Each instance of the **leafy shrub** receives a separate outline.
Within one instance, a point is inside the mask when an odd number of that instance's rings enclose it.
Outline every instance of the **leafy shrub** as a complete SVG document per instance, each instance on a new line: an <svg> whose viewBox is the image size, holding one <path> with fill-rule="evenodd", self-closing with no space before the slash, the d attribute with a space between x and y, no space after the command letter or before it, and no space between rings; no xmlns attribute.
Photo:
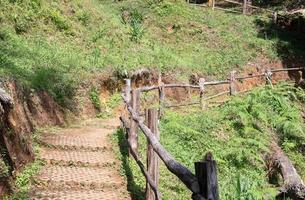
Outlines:
<svg viewBox="0 0 305 200"><path fill-rule="evenodd" d="M101 102L100 100L98 91L96 87L93 87L91 90L89 96L90 94L90 99L92 103L97 110L101 111L102 105L101 107Z"/></svg>
<svg viewBox="0 0 305 200"><path fill-rule="evenodd" d="M107 29L106 28L102 28L102 27L97 31L96 31L92 37L92 42L94 42L94 43L98 41L99 39L103 38L106 34Z"/></svg>
<svg viewBox="0 0 305 200"><path fill-rule="evenodd" d="M60 30L67 30L69 29L71 25L69 24L68 20L63 17L60 13L59 11L52 9L53 10L49 10L49 14L50 18L56 27Z"/></svg>
<svg viewBox="0 0 305 200"><path fill-rule="evenodd" d="M9 174L9 169L3 160L0 158L0 179L4 177L7 177Z"/></svg>
<svg viewBox="0 0 305 200"><path fill-rule="evenodd" d="M77 17L80 22L84 25L85 25L85 26L89 24L90 20L90 16L91 17L89 12L85 11L81 11L77 13Z"/></svg>
<svg viewBox="0 0 305 200"><path fill-rule="evenodd" d="M131 41L137 42L143 37L144 33L144 29L142 24L143 20L143 14L139 11L136 9L132 9L131 11L125 10L123 10L122 19L123 23L125 24L129 24L130 29L130 33L129 31ZM125 16L125 15L129 15L130 16Z"/></svg>
<svg viewBox="0 0 305 200"><path fill-rule="evenodd" d="M32 177L36 175L43 164L42 161L41 161L38 160L33 163L27 165L22 171L17 174L15 182L16 191L14 193L11 197L6 198L6 200L27 200L28 198L27 194L29 191L31 187L31 185Z"/></svg>

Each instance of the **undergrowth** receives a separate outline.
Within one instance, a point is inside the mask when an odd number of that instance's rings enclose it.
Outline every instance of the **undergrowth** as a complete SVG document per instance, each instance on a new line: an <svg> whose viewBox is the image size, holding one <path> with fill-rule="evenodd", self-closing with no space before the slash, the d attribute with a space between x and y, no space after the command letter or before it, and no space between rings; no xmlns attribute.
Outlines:
<svg viewBox="0 0 305 200"><path fill-rule="evenodd" d="M243 16L190 6L184 1L165 0L161 1L143 0L145 1L133 0L119 1L107 0L103 1L95 0L87 2L78 0L66 1L25 0L21 1L1 0L0 5L0 76L14 77L30 88L49 91L59 103L70 105L75 93L75 88L84 82L88 82L92 74L102 73L105 68L113 68L121 74L140 68L147 67L156 68L165 72L175 71L180 78L187 79L191 73L197 72L216 77L227 76L228 70L241 68L248 62L260 57L272 60L281 59L277 44L280 39L277 35L277 31L270 33L264 30L263 38L261 35L262 27L258 26L258 19L264 19L260 24L269 23L267 19L262 16ZM285 40L281 45L282 49L287 47L291 48L289 41ZM298 46L299 50L294 52L304 55L304 50L303 46ZM290 40L295 40L292 36Z"/></svg>
<svg viewBox="0 0 305 200"><path fill-rule="evenodd" d="M236 199L258 200L265 199L274 199L280 183L272 184L268 182L267 170L264 158L269 152L270 141L276 141L288 155L301 177L305 181L305 160L300 149L305 146L305 128L302 116L301 109L305 102L304 90L285 84L280 84L274 88L268 86L257 89L242 97L235 97L223 106L214 108L204 111L195 111L182 113L168 110L161 122L161 143L176 159L193 171L195 162L201 160L207 152L212 152L214 157L218 164L218 176L221 199L231 200ZM164 199L190 199L191 194L181 182L175 177L161 163L160 191ZM125 160L122 170L128 176L128 180L132 183L130 190L138 193L145 188L144 178L134 161L123 156ZM140 138L140 154L143 161L145 161L146 153L146 140L141 133ZM122 143L124 136L122 132L118 132L116 136Z"/></svg>
<svg viewBox="0 0 305 200"><path fill-rule="evenodd" d="M16 179L14 182L14 194L13 194L10 196L4 198L4 200L27 200L28 198L28 193L30 189L31 185L32 177L36 175L43 164L42 161L38 160L36 160L36 161L32 163L25 166L25 168L16 175Z"/></svg>

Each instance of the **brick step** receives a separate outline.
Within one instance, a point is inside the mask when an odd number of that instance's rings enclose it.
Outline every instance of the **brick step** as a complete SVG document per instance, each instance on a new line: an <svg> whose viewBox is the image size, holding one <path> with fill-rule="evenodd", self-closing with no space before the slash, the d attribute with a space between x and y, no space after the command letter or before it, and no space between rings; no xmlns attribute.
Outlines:
<svg viewBox="0 0 305 200"><path fill-rule="evenodd" d="M123 194L125 193L117 190L97 191L99 190L45 190L36 190L31 193L29 199L32 200L84 200L125 200L130 199L127 194Z"/></svg>
<svg viewBox="0 0 305 200"><path fill-rule="evenodd" d="M44 160L48 164L60 165L67 166L84 166L103 167L112 166L116 165L116 161L112 153L108 151L94 151L96 152L88 151L76 151L52 149L46 148L42 148L40 151L40 159Z"/></svg>
<svg viewBox="0 0 305 200"><path fill-rule="evenodd" d="M48 166L43 169L38 176L34 178L34 183L37 188L41 187L45 187L55 189L60 189L64 188L71 189L76 189L81 188L85 189L108 188L112 188L116 189L122 187L122 183L121 178L112 174L117 174L117 171L109 169L106 170L102 168L82 167L77 167L71 166L73 167L61 166Z"/></svg>

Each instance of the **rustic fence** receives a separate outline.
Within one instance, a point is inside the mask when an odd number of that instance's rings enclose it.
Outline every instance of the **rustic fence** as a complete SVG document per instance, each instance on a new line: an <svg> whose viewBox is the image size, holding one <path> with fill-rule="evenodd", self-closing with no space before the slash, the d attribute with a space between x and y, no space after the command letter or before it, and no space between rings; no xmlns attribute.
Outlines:
<svg viewBox="0 0 305 200"><path fill-rule="evenodd" d="M294 71L303 71L304 73L305 68L289 68L285 69L278 69L272 70L268 69L261 73L244 76L237 76L235 71L231 72L227 80L215 81L207 81L203 78L199 78L199 85L183 84L166 84L162 83L161 75L159 78L158 85L135 88L131 88L131 80L127 78L125 90L122 96L125 103L128 115L127 117L122 115L120 118L124 129L126 130L129 149L129 153L135 160L145 177L147 185L146 188L146 200L161 200L161 195L158 190L159 168L159 157L169 171L179 178L192 193L192 200L219 200L217 177L217 165L213 158L212 154L207 153L202 161L194 163L195 170L195 174L182 164L176 161L173 157L159 142L160 132L158 128L159 119L163 114L166 107L184 106L191 105L199 105L203 110L206 106L207 100L219 97L226 94L233 95L246 91L237 91L237 81L241 81L261 77L265 79L266 83L272 85L272 76L276 73ZM166 105L165 100L166 95L165 90L175 88L193 89L199 91L199 101L193 102L187 104L171 105ZM158 108L149 108L145 110L144 119L141 114L141 106L140 101L141 93L154 90L158 90ZM147 169L138 155L138 131L140 128L147 139L147 161L146 159ZM211 96L206 96L206 86L214 86L216 85L228 85L228 91L223 91Z"/></svg>
<svg viewBox="0 0 305 200"><path fill-rule="evenodd" d="M243 0L242 2L234 0L208 0L205 4L204 2L206 1L200 0L188 0L188 1L190 4L204 7L209 7L213 9L222 10L227 12L240 13L246 15L250 15L255 11L263 11L268 13L272 13L274 20L276 20L278 14L276 11L252 5L252 1L250 0ZM226 8L223 7L221 3L226 3L226 5L231 5L236 6L232 9Z"/></svg>

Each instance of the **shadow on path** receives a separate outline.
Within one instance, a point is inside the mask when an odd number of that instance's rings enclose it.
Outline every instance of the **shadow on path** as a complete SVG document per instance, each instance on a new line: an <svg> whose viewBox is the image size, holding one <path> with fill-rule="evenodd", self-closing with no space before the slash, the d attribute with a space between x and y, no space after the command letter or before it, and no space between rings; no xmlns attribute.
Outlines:
<svg viewBox="0 0 305 200"><path fill-rule="evenodd" d="M121 129L119 129L116 134L117 136L119 148L120 150L122 165L124 172L124 173L127 178L127 188L130 193L133 200L144 200L145 195L144 191L140 186L135 183L133 174L132 170L130 166L129 159L128 146L125 134L123 130Z"/></svg>

